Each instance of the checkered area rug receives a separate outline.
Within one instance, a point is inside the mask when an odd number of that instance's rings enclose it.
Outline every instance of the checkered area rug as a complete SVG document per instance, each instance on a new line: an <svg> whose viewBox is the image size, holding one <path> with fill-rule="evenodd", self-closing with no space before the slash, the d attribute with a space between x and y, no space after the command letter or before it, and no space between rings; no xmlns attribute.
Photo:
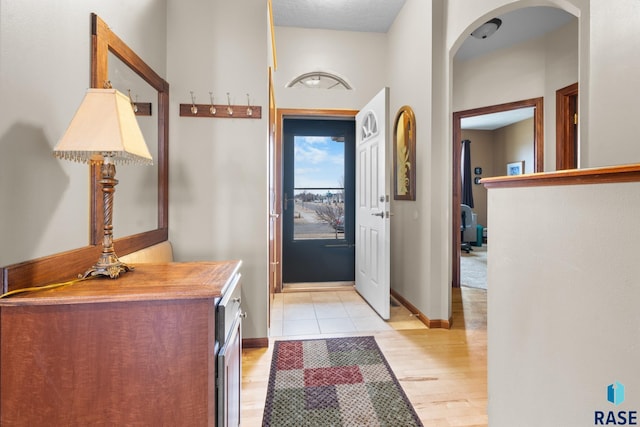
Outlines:
<svg viewBox="0 0 640 427"><path fill-rule="evenodd" d="M293 426L335 427L342 426L376 426L399 427L423 426L372 336L296 341L275 341L262 426L278 427Z"/></svg>

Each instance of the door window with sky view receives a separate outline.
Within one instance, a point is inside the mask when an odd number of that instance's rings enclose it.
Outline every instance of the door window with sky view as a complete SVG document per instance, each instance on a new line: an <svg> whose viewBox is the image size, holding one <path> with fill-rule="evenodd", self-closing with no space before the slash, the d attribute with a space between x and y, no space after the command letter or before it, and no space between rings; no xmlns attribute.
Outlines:
<svg viewBox="0 0 640 427"><path fill-rule="evenodd" d="M344 239L345 215L345 193L344 184L345 162L345 145L343 137L312 136L297 136L294 139L294 240L311 239Z"/></svg>

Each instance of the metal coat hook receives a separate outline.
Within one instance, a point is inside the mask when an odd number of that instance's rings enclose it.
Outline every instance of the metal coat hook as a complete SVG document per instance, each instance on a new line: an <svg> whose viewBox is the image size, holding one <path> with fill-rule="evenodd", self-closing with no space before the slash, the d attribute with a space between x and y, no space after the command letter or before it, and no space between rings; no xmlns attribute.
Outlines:
<svg viewBox="0 0 640 427"><path fill-rule="evenodd" d="M214 103L214 97L212 92L209 92L210 96L211 105L210 106L209 111L211 115L216 115L217 111L215 106Z"/></svg>
<svg viewBox="0 0 640 427"><path fill-rule="evenodd" d="M180 104L180 108L179 113L181 117L223 118L232 119L260 119L262 116L262 107L259 105L253 105L250 93L246 93L247 101L245 105L233 105L230 92L226 92L227 100L227 104L221 103L219 99L216 106L216 100L213 91L209 91L210 102L198 103L193 91L190 91L191 97L191 102ZM136 115L151 115L151 103L138 103L136 98L136 105L139 110Z"/></svg>
<svg viewBox="0 0 640 427"><path fill-rule="evenodd" d="M247 116L252 116L253 114L253 109L250 104L250 96L247 92L247 104L248 106L246 112Z"/></svg>
<svg viewBox="0 0 640 427"><path fill-rule="evenodd" d="M134 113L136 113L138 112L138 108L137 103L136 103L132 100L131 93L130 89L128 89L128 95L130 103L132 107ZM136 99L137 101L137 97L136 95Z"/></svg>
<svg viewBox="0 0 640 427"><path fill-rule="evenodd" d="M230 97L230 93L228 91L227 94L228 104L227 111L228 115L232 116L233 114L233 109L231 105Z"/></svg>
<svg viewBox="0 0 640 427"><path fill-rule="evenodd" d="M191 109L190 109L192 114L196 115L198 111L198 109L195 104L195 97L193 91L191 91L190 94L191 94L192 104Z"/></svg>

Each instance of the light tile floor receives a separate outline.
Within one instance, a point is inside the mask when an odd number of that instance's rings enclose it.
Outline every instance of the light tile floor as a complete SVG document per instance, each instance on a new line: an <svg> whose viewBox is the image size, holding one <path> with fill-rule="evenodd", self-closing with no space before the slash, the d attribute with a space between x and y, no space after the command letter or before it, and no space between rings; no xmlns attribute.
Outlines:
<svg viewBox="0 0 640 427"><path fill-rule="evenodd" d="M391 318L385 322L362 298L355 290L339 290L335 291L292 292L275 294L271 309L271 327L270 336L274 337L325 334L372 332L394 329L426 329L425 325L414 316L405 308L392 299L391 310Z"/></svg>

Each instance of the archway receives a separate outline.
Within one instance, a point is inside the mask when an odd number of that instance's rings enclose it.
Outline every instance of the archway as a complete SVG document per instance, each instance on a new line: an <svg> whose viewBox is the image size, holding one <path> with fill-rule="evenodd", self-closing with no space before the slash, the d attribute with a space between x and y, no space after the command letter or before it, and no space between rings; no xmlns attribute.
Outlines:
<svg viewBox="0 0 640 427"><path fill-rule="evenodd" d="M575 26L576 50L578 37L576 15L577 11L573 5L552 5L541 7L534 5L529 1L521 1L501 7L478 18L461 33L451 49L450 58L450 105L452 117L452 207L451 211L452 255L452 283L454 287L460 285L460 200L461 195L460 164L460 120L465 117L529 106L535 107L536 113L534 119L534 172L542 172L544 168L544 123L548 124L546 134L555 133L554 127L555 114L548 114L545 119L542 106L542 98L547 97L547 104L553 106L554 99L549 99L550 89L545 86L549 71L542 66L536 70L535 65L545 61L533 57L528 61L526 55L539 55L544 59L545 52L535 51L545 49L534 44L537 39L521 40L514 46L505 45L503 40L498 40L498 36L505 38L513 38L499 32L509 30L510 19L514 17L521 19L518 29L522 29L525 15L532 13L531 23L545 14L551 16L558 15L558 27L548 28L536 36L540 38L553 31L559 31L570 23ZM500 18L504 21L496 36L496 51L487 50L484 55L490 55L491 60L484 60L480 57L474 57L465 44L465 40L471 38L467 35L484 22L496 17ZM463 70L460 61L454 61L454 57L462 52L469 55ZM563 87L566 83L560 81L550 83L549 86ZM573 79L577 80L577 58ZM555 152L555 146L546 148ZM466 84L460 85L461 79Z"/></svg>

